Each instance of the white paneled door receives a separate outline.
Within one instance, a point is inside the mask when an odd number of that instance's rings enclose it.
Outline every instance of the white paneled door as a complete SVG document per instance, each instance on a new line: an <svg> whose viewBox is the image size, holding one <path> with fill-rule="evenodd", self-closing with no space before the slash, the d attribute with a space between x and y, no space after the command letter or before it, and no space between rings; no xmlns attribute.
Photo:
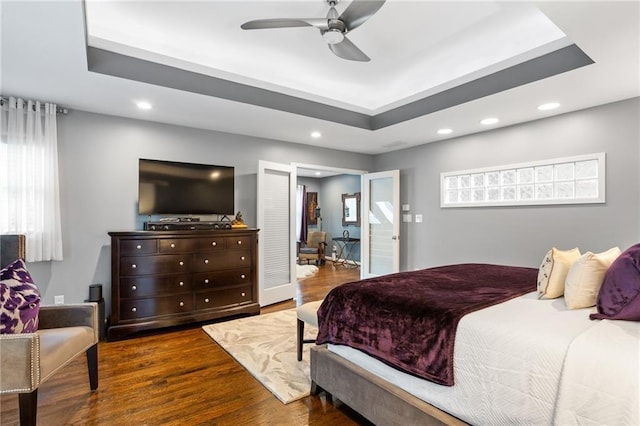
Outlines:
<svg viewBox="0 0 640 426"><path fill-rule="evenodd" d="M400 182L399 170L392 170L383 172L366 174L363 176L362 241L361 278L367 278L392 273L399 271L400 245L400 202L399 198Z"/></svg>
<svg viewBox="0 0 640 426"><path fill-rule="evenodd" d="M294 216L292 202L295 202L295 175L292 166L264 161L259 161L257 197L257 218L259 233L259 304L263 306L294 298L296 279L295 271Z"/></svg>

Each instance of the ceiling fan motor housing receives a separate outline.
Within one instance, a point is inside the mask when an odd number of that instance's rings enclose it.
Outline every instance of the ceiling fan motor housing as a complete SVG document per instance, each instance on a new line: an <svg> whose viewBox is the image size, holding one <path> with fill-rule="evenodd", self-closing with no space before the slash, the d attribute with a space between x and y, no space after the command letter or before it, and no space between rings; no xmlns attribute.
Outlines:
<svg viewBox="0 0 640 426"><path fill-rule="evenodd" d="M328 19L328 30L322 33L323 38L327 43L332 44L336 44L342 42L344 39L344 35L346 28L345 24L341 20L337 19Z"/></svg>

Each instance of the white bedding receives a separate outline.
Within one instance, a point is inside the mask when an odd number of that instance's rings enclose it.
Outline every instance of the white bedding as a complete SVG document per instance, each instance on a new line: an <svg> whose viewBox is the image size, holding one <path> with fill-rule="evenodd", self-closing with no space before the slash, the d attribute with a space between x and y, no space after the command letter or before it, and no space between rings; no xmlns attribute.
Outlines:
<svg viewBox="0 0 640 426"><path fill-rule="evenodd" d="M640 323L627 321L605 321L598 321L596 325L576 338L569 349L561 379L555 418L555 423L561 425L640 425Z"/></svg>
<svg viewBox="0 0 640 426"><path fill-rule="evenodd" d="M513 300L467 315L460 321L456 335L454 358L454 386L450 387L435 384L398 371L357 350L345 346L329 345L329 350L348 359L416 396L465 421L474 424L546 424L585 423L585 419L606 424L591 407L576 407L583 397L575 393L577 388L584 385L581 381L586 364L582 352L589 352L594 340L608 337L612 334L602 324L610 321L590 321L588 315L592 309L568 310L562 298L553 300L538 300L536 293L530 293ZM635 336L636 352L624 356L625 363L635 360L635 376L627 377L627 388L635 386L636 396L638 385L638 336ZM620 350L612 348L598 356L598 364L606 362L599 381L604 381L610 376L608 356ZM623 417L631 422L608 424L639 424L637 407ZM561 376L566 378L562 390L561 407L555 408ZM612 398L619 405L628 405L627 398L617 395ZM617 337L628 348L633 345L633 338ZM574 367L563 372L565 356ZM630 323L637 334L640 329L640 323ZM591 392L597 393L601 386L596 382ZM590 367L589 379L598 374Z"/></svg>

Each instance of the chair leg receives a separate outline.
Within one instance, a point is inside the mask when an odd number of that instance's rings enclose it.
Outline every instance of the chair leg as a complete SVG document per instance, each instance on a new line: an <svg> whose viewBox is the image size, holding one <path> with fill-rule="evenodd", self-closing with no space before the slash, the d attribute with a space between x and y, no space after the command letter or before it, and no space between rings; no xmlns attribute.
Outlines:
<svg viewBox="0 0 640 426"><path fill-rule="evenodd" d="M22 393L18 394L19 400L20 426L36 426L37 404L37 397L38 389L34 389L31 393Z"/></svg>
<svg viewBox="0 0 640 426"><path fill-rule="evenodd" d="M98 344L95 344L86 351L86 355L87 361L89 378L90 382L90 390L95 391L98 387Z"/></svg>
<svg viewBox="0 0 640 426"><path fill-rule="evenodd" d="M304 335L304 322L299 319L297 319L297 360L300 361L302 360L303 341Z"/></svg>

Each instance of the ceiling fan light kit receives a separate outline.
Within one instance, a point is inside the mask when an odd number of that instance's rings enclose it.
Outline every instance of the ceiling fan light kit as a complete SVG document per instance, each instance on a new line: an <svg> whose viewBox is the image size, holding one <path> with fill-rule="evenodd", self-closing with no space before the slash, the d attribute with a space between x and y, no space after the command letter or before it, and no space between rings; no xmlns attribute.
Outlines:
<svg viewBox="0 0 640 426"><path fill-rule="evenodd" d="M322 34L323 40L329 44L336 44L341 43L344 39L344 34L338 30L334 29L330 29Z"/></svg>
<svg viewBox="0 0 640 426"><path fill-rule="evenodd" d="M325 18L291 18L261 19L246 22L240 26L243 30L278 28L287 28L311 26L319 30L324 41L328 44L331 51L337 56L344 59L363 62L370 61L369 57L347 38L346 34L364 23L381 8L386 0L354 0L340 16L335 8L339 0L326 0L330 8Z"/></svg>

